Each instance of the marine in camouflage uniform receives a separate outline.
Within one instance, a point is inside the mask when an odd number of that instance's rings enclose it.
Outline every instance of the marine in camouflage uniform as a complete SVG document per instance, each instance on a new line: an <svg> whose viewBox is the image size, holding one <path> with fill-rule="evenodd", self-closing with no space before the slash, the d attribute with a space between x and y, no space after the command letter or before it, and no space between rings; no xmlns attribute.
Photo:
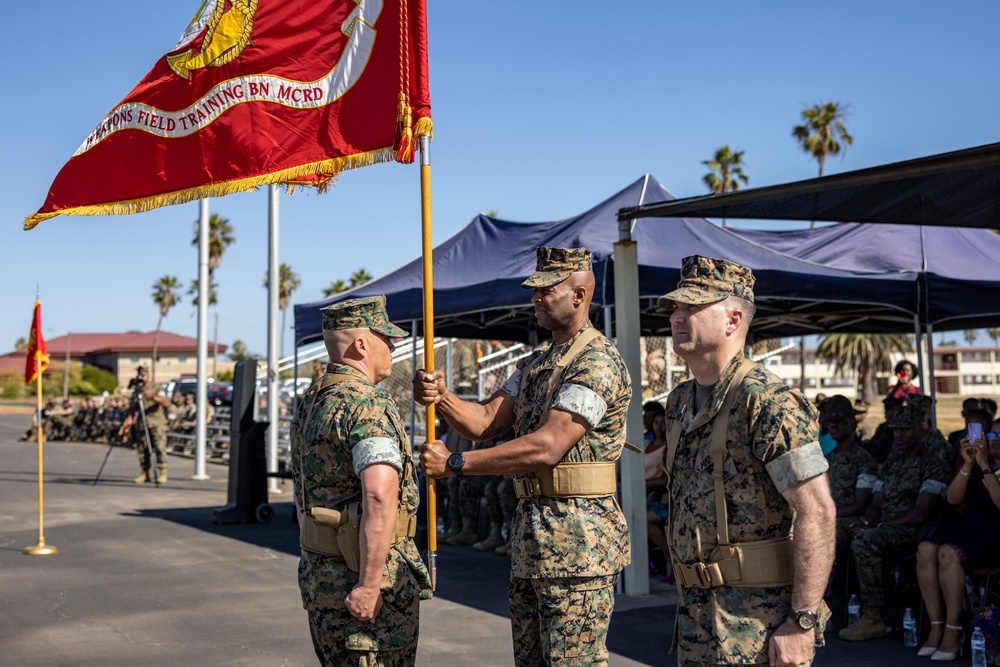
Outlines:
<svg viewBox="0 0 1000 667"><path fill-rule="evenodd" d="M624 443L625 418L631 394L631 380L617 349L599 333L567 365L549 400L549 380L557 366L579 338L593 329L587 317L595 283L588 249L538 248L536 270L522 286L535 289L533 299L539 324L553 332L553 342L521 361L501 389L481 405L461 401L443 385L443 374L418 372L413 383L419 403L435 402L451 426L478 440L499 436L513 427L513 439L490 449L450 455L440 442L423 445L421 464L430 477L452 474L541 474L555 463L612 463L619 457ZM521 497L512 518L510 605L515 664L521 666L556 665L588 667L607 664L606 637L614 604L614 585L622 568L630 562L628 526L613 493L602 497L559 497L543 495Z"/></svg>
<svg viewBox="0 0 1000 667"><path fill-rule="evenodd" d="M345 509L348 504L363 500L362 474L370 465L386 464L397 470L401 509L415 518L419 498L410 444L393 397L375 383L384 377L371 377L363 370L347 363L328 340L331 363L300 404L292 432L291 462L298 510L309 513L314 508ZM379 583L382 605L373 622L354 617L348 607L348 598L361 583L359 573L350 570L343 556L320 554L302 546L298 578L304 609L308 611L310 629L317 657L323 666L384 667L414 665L417 645L419 600L431 597L430 579L412 538L406 537L389 548ZM384 309L384 296L350 300L322 309L324 331L371 329L389 339L406 337L406 333L389 322ZM323 381L330 375L347 376L320 390ZM362 505L361 531L366 532L365 509ZM364 570L366 552L362 549L360 569Z"/></svg>
<svg viewBox="0 0 1000 667"><path fill-rule="evenodd" d="M875 485L872 503L863 517L852 524L851 550L856 565L863 615L854 624L840 631L839 637L851 641L860 641L885 636L885 625L880 609L884 602L882 574L885 562L915 554L915 540L919 528L932 522L937 518L953 474L945 462L923 445L926 415L922 404L912 402L897 413L890 425L896 435L896 445L881 469L879 479Z"/></svg>
<svg viewBox="0 0 1000 667"><path fill-rule="evenodd" d="M898 410L904 406L902 400L888 397L883 399L885 421L877 426L871 438L863 442L863 446L875 459L880 464L885 462L893 448L893 432L889 425Z"/></svg>
<svg viewBox="0 0 1000 667"><path fill-rule="evenodd" d="M878 478L879 466L872 455L861 446L860 438L854 430L855 414L849 400L840 394L829 398L827 409L832 434L838 445L826 455L829 468L827 473L832 497L837 508L837 561L849 556L848 551L851 539L849 527L867 508Z"/></svg>
<svg viewBox="0 0 1000 667"><path fill-rule="evenodd" d="M679 288L659 299L660 306L674 309L671 317L674 351L687 360L696 377L677 386L666 399L668 447L665 453L670 507L667 534L680 591L674 637L679 665L769 664L769 650L779 651L779 661L810 663L815 646L821 646L829 611L822 599L833 558L834 507L824 476L827 464L818 441L817 412L805 398L759 364L748 362L740 351L753 310L753 276L750 269L723 260L694 256L683 259ZM723 584L704 587L683 580L677 567L710 562L718 542L718 527L711 443L715 419L726 419L723 480L730 545L788 537L796 523L795 560L808 566L794 573L793 585L750 587ZM746 376L737 385L734 378L744 364L750 365ZM729 391L734 392L728 414L720 413ZM726 340L718 341L720 326L726 326ZM743 313L742 320L733 325L736 309ZM802 622L788 620L801 611ZM814 536L807 544L804 534Z"/></svg>
<svg viewBox="0 0 1000 667"><path fill-rule="evenodd" d="M156 481L160 484L166 483L167 479L168 465L166 447L166 438L167 426L165 405L166 401L165 394L161 387L143 388L138 399L142 401L142 411L139 410L137 400L133 405L133 419L130 437L137 454L141 470L140 475L133 480L136 484L150 481L151 454L155 454L157 471ZM140 367L137 374L144 382L148 380L145 369ZM149 435L148 443L143 423L143 412Z"/></svg>

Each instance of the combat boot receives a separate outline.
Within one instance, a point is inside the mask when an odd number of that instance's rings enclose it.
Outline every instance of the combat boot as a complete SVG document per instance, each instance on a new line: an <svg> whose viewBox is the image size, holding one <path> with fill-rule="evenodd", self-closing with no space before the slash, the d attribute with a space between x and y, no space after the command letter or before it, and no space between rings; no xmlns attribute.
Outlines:
<svg viewBox="0 0 1000 667"><path fill-rule="evenodd" d="M838 634L842 640L851 641L863 641L871 639L886 637L886 632L885 625L880 613L877 609L865 609L863 615L854 623L847 627L840 630Z"/></svg>
<svg viewBox="0 0 1000 667"><path fill-rule="evenodd" d="M509 538L504 544L500 546L495 549L495 554L503 556L510 556L511 550L511 542Z"/></svg>
<svg viewBox="0 0 1000 667"><path fill-rule="evenodd" d="M445 541L456 535L461 532L462 526L460 520L456 520L451 522L449 526L441 536L440 539Z"/></svg>
<svg viewBox="0 0 1000 667"><path fill-rule="evenodd" d="M478 539L475 520L470 518L462 517L462 530L458 533L446 540L446 544L453 546L466 546L474 544Z"/></svg>
<svg viewBox="0 0 1000 667"><path fill-rule="evenodd" d="M158 484L164 484L168 482L167 468L165 467L161 468L157 467L157 478L156 480Z"/></svg>
<svg viewBox="0 0 1000 667"><path fill-rule="evenodd" d="M146 483L150 481L148 474L148 469L143 469L140 475L136 477L133 481L135 484L139 484Z"/></svg>
<svg viewBox="0 0 1000 667"><path fill-rule="evenodd" d="M493 551L498 547L504 544L504 540L502 534L502 524L498 523L490 523L490 528L489 533L486 538L473 544L473 549L477 551Z"/></svg>

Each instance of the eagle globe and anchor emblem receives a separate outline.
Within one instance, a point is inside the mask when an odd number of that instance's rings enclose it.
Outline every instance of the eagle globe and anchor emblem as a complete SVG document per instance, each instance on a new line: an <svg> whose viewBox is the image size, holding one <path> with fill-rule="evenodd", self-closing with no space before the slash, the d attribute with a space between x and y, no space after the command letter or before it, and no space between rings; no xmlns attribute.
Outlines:
<svg viewBox="0 0 1000 667"><path fill-rule="evenodd" d="M172 51L176 51L192 44L199 36L204 35L199 49L189 48L179 53L165 56L166 62L177 75L186 80L190 78L190 71L211 66L220 67L237 59L250 42L259 0L204 0L198 12Z"/></svg>

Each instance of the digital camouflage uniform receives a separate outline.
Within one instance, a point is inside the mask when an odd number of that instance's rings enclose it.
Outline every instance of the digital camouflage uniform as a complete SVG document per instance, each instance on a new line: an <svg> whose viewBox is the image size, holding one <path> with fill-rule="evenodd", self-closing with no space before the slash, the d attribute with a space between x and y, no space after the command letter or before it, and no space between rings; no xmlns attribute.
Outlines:
<svg viewBox="0 0 1000 667"><path fill-rule="evenodd" d="M542 497L520 499L510 525L512 562L510 604L516 665L530 666L548 664L589 666L607 664L605 641L614 603L614 585L618 574L630 561L628 525L614 496L599 498L558 498ZM549 379L557 363L583 331L592 328L589 323L564 344L545 346L517 364L518 368L500 389L515 402L515 438L535 431L550 408L561 409L583 417L592 428L562 457L564 462L615 461L623 448L626 412L631 395L631 383L627 369L613 343L599 335L567 367L550 406L545 404ZM519 392L523 369L529 368L523 392Z"/></svg>
<svg viewBox="0 0 1000 667"><path fill-rule="evenodd" d="M929 427L923 441L922 446L939 457L950 467L954 464L954 451L947 439L939 429Z"/></svg>
<svg viewBox="0 0 1000 667"><path fill-rule="evenodd" d="M370 465L384 462L399 470L401 505L414 517L419 502L416 474L412 464L412 449L393 397L353 367L330 362L326 373L351 376L323 390L314 400L310 395L301 403L293 428L291 459L296 498L301 500L303 482L306 490L305 511L313 507L344 509L348 503L362 500L361 470ZM389 550L382 581L382 604L374 624L357 620L347 609L344 599L358 582L360 574L349 570L342 556L317 554L302 547L298 576L303 605L307 611L315 650L322 666L387 667L414 665L417 643L419 600L432 596L429 576L412 539L407 537ZM369 300L357 299L324 309L324 329L337 327L327 325L327 310ZM384 298L375 304L384 311Z"/></svg>
<svg viewBox="0 0 1000 667"><path fill-rule="evenodd" d="M680 384L668 395L665 406L669 446L675 446L673 461L666 461L671 515L667 525L667 537L675 562L682 564L707 563L719 541L710 439L716 418L726 420L726 449L722 466L730 544L785 538L792 531L794 512L781 493L826 472L827 464L818 441L817 411L800 393L787 387L781 379L755 363L738 386L729 389L745 357L739 352L724 368L708 397L697 411L695 379ZM748 588L724 585L708 588L680 587L674 639L680 664L768 664L769 637L790 615L792 586ZM673 308L675 303L704 306L734 296L753 303L753 271L730 262L695 255L683 259L679 287L657 300L660 307ZM815 633L817 647L823 645L823 632L830 615L825 603L821 603ZM728 415L718 415L728 391L734 392Z"/></svg>
<svg viewBox="0 0 1000 667"><path fill-rule="evenodd" d="M882 466L874 491L884 495L880 522L890 521L914 509L919 493L929 493L944 497L953 474L941 458L928 450L921 444L914 456L910 457L895 448ZM884 603L882 575L884 563L888 560L901 558L914 553L918 526L885 525L864 530L856 535L851 542L851 549L856 566L862 605L865 609L879 609Z"/></svg>
<svg viewBox="0 0 1000 667"><path fill-rule="evenodd" d="M161 478L167 471L166 437L167 427L165 405L160 404L152 398L147 398L143 392L141 399L149 432L149 445L148 449L141 413L137 414L131 429L131 441L136 449L140 466L143 471L148 471L151 465L150 450L155 454L157 470ZM165 397L165 393L161 389L154 392L154 396Z"/></svg>
<svg viewBox="0 0 1000 667"><path fill-rule="evenodd" d="M874 490L879 474L879 466L872 455L862 447L860 439L855 436L853 445L846 452L839 452L835 449L826 455L829 468L827 473L832 497L837 509L854 504L856 489L865 489ZM848 526L858 518L844 516L837 519L837 554L838 560L845 554L851 539Z"/></svg>
<svg viewBox="0 0 1000 667"><path fill-rule="evenodd" d="M736 390L729 416L724 471L730 543L775 539L790 534L794 514L781 492L824 473L828 467L817 440L816 411L809 402L761 366L756 364ZM768 662L768 638L790 614L791 587L739 588L724 585L709 589L682 588L677 611L677 644L680 661L714 664L752 664ZM673 516L668 525L668 541L680 563L706 562L717 543L715 498L710 443L713 422L743 355L737 355L727 366L699 412L693 415L694 379L681 384L666 399L667 424L685 424L675 453L669 486ZM822 604L816 634L817 645L823 645L823 632L830 611Z"/></svg>

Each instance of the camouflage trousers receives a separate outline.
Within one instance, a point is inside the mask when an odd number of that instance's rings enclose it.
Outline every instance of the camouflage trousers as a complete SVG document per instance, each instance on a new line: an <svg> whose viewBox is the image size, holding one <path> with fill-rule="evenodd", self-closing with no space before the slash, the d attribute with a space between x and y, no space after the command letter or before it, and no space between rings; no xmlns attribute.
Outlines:
<svg viewBox="0 0 1000 667"><path fill-rule="evenodd" d="M883 568L887 562L892 562L913 554L915 550L914 542L916 531L914 527L894 526L884 526L867 529L854 536L850 546L856 567L862 605L864 609L879 609L884 603Z"/></svg>
<svg viewBox="0 0 1000 667"><path fill-rule="evenodd" d="M457 525L461 523L461 515L459 511L460 486L463 479L456 476L452 476L438 482L445 485L445 492L444 494L447 499L446 523L449 525Z"/></svg>
<svg viewBox="0 0 1000 667"><path fill-rule="evenodd" d="M459 489L459 508L460 516L474 519L478 519L480 501L485 495L487 504L487 513L489 521L499 523L502 519L502 514L496 490L498 484L503 478L499 476L472 476L462 478Z"/></svg>
<svg viewBox="0 0 1000 667"><path fill-rule="evenodd" d="M151 450L155 455L158 469L163 470L167 469L166 434L163 425L150 421L148 425ZM148 470L151 464L150 457L150 452L146 444L146 436L140 419L132 426L132 441L135 445L141 469Z"/></svg>
<svg viewBox="0 0 1000 667"><path fill-rule="evenodd" d="M519 667L555 666L568 667L586 667L607 665L608 657L606 638L615 600L614 587L618 575L603 576L525 579L512 576L510 582L510 610L515 663Z"/></svg>
<svg viewBox="0 0 1000 667"><path fill-rule="evenodd" d="M415 666L416 644L415 632L412 649L371 651L365 650L349 650L331 643L327 640L342 631L342 621L335 616L321 611L308 612L311 639L320 664L324 667L411 667Z"/></svg>
<svg viewBox="0 0 1000 667"><path fill-rule="evenodd" d="M503 522L510 525L518 503L518 499L514 490L513 477L503 477L497 487L497 493L502 514Z"/></svg>
<svg viewBox="0 0 1000 667"><path fill-rule="evenodd" d="M308 612L311 637L319 663L325 667L410 667L414 665L418 642L420 585L409 569L394 563L382 585L382 606L374 624L360 621L350 614L344 601L357 582L358 574L350 571L339 557L311 555L304 551L299 567L299 584L304 606Z"/></svg>

